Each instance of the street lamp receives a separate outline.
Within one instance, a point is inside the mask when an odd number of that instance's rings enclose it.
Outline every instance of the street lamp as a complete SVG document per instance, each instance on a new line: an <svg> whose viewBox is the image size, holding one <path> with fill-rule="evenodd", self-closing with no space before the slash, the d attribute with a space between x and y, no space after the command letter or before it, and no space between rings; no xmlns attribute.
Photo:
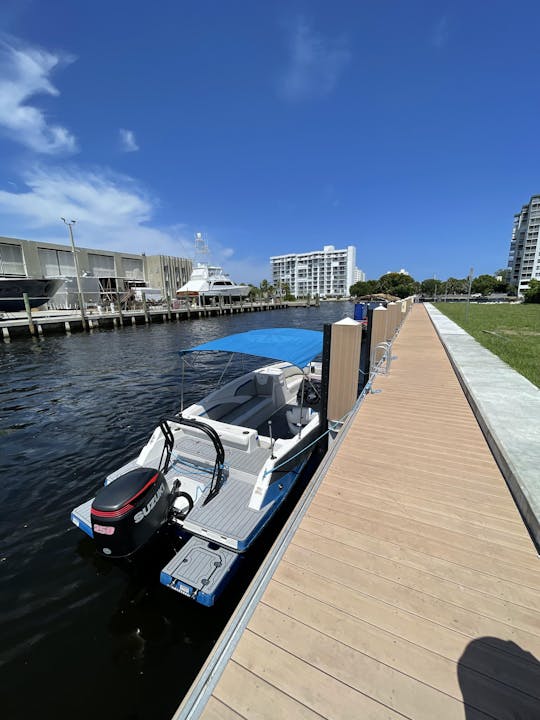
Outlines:
<svg viewBox="0 0 540 720"><path fill-rule="evenodd" d="M83 329L86 329L86 324L84 312L84 297L81 285L80 275L78 261L73 236L72 226L77 222L74 220L68 221L62 216L61 219L68 228L74 261L78 292L78 296L81 315L81 318Z"/></svg>

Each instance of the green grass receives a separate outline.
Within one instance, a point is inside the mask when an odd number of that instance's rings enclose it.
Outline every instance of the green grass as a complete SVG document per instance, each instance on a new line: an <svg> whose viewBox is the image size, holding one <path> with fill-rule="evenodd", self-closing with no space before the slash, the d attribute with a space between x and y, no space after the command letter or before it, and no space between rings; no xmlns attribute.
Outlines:
<svg viewBox="0 0 540 720"><path fill-rule="evenodd" d="M467 303L435 303L436 307L465 330L481 344L499 357L509 365L540 388L540 305L536 304L470 304L468 314L466 304Z"/></svg>

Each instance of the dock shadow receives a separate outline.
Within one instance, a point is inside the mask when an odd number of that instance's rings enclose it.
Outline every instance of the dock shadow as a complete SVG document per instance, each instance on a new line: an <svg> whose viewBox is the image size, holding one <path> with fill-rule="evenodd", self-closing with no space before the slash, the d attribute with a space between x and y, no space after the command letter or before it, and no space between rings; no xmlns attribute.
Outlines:
<svg viewBox="0 0 540 720"><path fill-rule="evenodd" d="M512 718L516 720L540 720L540 663L536 657L513 642L494 637L481 637L468 644L458 662L457 674L463 698L466 720L478 720L480 712L495 718Z"/></svg>

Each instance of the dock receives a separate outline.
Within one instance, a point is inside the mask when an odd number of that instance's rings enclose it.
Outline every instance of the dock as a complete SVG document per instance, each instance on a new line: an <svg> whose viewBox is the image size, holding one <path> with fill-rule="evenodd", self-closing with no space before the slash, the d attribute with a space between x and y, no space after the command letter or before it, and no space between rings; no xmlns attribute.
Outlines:
<svg viewBox="0 0 540 720"><path fill-rule="evenodd" d="M391 373L377 377L369 394L350 419L278 539L175 716L175 720L202 718L206 720L352 718L362 720L401 718L432 720L538 719L540 715L540 562L536 547L430 317L423 305L414 305L394 343Z"/></svg>
<svg viewBox="0 0 540 720"><path fill-rule="evenodd" d="M87 310L83 320L79 310L33 310L29 318L25 312L7 313L0 317L0 333L5 343L15 338L64 333L68 334L86 330L97 330L101 328L119 327L157 322L162 323L249 312L267 311L288 308L286 303L272 299L260 301L244 301L211 305L175 308L163 306L157 307L148 306L143 309L121 310Z"/></svg>

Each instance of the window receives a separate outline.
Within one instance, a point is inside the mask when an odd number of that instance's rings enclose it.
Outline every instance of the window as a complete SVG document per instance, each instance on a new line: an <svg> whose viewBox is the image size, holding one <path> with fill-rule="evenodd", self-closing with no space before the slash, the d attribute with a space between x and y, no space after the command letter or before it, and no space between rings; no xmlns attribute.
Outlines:
<svg viewBox="0 0 540 720"><path fill-rule="evenodd" d="M139 280L144 280L143 263L142 259L132 258L125 258L123 256L121 260L123 269L123 277L128 279Z"/></svg>
<svg viewBox="0 0 540 720"><path fill-rule="evenodd" d="M38 248L38 254L43 277L56 277L63 276L74 277L76 274L73 254L69 251L58 250L52 249Z"/></svg>
<svg viewBox="0 0 540 720"><path fill-rule="evenodd" d="M91 254L89 252L88 257L90 271L94 277L115 277L114 257L105 255Z"/></svg>
<svg viewBox="0 0 540 720"><path fill-rule="evenodd" d="M22 249L21 246L4 243L0 243L0 274L7 275L26 275L22 253Z"/></svg>

